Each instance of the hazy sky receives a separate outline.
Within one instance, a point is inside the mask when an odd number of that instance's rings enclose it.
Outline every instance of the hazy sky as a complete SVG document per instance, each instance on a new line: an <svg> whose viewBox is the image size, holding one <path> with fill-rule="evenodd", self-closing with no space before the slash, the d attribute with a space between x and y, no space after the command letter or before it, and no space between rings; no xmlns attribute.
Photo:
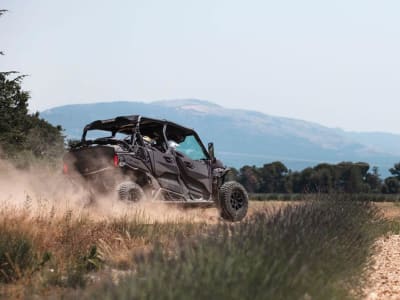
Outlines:
<svg viewBox="0 0 400 300"><path fill-rule="evenodd" d="M106 1L92 0L0 0L0 7L11 11L0 18L0 49L7 55L0 57L0 70L16 70L29 75L23 87L31 91L31 110L41 110L62 104L121 100L144 101L183 98L198 98L212 101L227 107L257 110L270 114L298 118L345 129L400 132L400 0L339 0L329 1L317 0L241 1L197 0L157 0Z"/></svg>

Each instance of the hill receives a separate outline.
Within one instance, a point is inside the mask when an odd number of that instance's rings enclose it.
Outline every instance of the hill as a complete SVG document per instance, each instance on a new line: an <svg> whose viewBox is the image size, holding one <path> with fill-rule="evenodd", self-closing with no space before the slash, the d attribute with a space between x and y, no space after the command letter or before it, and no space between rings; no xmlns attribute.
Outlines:
<svg viewBox="0 0 400 300"><path fill-rule="evenodd" d="M110 118L120 115L141 114L151 117L168 119L196 129L203 138L203 142L214 141L216 146L217 153L226 164L237 167L244 165L261 165L265 163L278 160L284 162L289 168L296 170L315 165L321 162L364 161L378 167L383 175L387 175L387 170L396 162L400 161L400 135L396 135L384 133L363 133L347 132L338 129L325 127L318 124L301 120L273 116L254 111L237 109L228 109L207 101L189 99L183 100L158 101L150 103L121 101L115 102L84 104L75 104L56 107L42 112L41 116L53 124L62 126L68 138L80 138L83 126L94 120Z"/></svg>

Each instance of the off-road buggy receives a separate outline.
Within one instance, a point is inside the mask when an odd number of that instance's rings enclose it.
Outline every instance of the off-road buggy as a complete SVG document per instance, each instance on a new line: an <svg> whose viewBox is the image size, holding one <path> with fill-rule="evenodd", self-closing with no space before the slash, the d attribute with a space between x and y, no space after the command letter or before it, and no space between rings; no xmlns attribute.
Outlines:
<svg viewBox="0 0 400 300"><path fill-rule="evenodd" d="M239 221L245 217L248 207L248 195L242 185L233 181L226 181L226 176L229 171L221 162L214 157L214 148L213 143L208 143L208 152L195 131L172 122L143 117L138 115L117 117L113 119L93 121L84 128L81 141L72 146L64 158L64 172L72 176L79 175L98 193L116 192L119 199L129 203L141 201L164 201L170 203L175 203L195 205L216 205L219 209L222 218L232 221Z"/></svg>

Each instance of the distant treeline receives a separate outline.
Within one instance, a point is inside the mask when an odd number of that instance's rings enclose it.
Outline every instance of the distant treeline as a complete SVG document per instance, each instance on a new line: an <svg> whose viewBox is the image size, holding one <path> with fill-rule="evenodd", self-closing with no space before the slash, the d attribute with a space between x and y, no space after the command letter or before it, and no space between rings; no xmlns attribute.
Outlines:
<svg viewBox="0 0 400 300"><path fill-rule="evenodd" d="M238 170L233 168L230 179L235 180L243 184L249 193L279 193L281 194L292 193L298 194L305 193L371 193L396 194L400 192L400 163L396 163L389 171L393 175L382 180L377 167L370 168L370 164L363 162L343 162L335 164L322 163L314 167L310 167L300 171L291 171L281 162L278 161L266 164L261 167L251 166L244 166Z"/></svg>

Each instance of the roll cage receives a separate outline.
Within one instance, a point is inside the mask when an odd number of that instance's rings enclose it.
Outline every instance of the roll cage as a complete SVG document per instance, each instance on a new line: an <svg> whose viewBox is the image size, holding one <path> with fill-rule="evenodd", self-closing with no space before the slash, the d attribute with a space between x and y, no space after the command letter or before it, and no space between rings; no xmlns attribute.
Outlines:
<svg viewBox="0 0 400 300"><path fill-rule="evenodd" d="M105 139L109 142L112 140L116 141L116 134L119 133L126 134L129 139L123 142L132 147L137 143L142 146L146 143L142 137L147 136L158 139L160 146L165 151L169 149L168 141L172 140L176 142L183 141L188 136L192 135L200 146L203 153L206 158L210 161L211 157L198 135L194 130L169 121L143 117L139 115L132 115L128 116L121 116L111 119L101 120L97 120L85 126L80 143L83 146L92 144L96 144L98 140ZM110 137L91 140L86 140L87 133L92 130L96 130L107 131L111 133Z"/></svg>

